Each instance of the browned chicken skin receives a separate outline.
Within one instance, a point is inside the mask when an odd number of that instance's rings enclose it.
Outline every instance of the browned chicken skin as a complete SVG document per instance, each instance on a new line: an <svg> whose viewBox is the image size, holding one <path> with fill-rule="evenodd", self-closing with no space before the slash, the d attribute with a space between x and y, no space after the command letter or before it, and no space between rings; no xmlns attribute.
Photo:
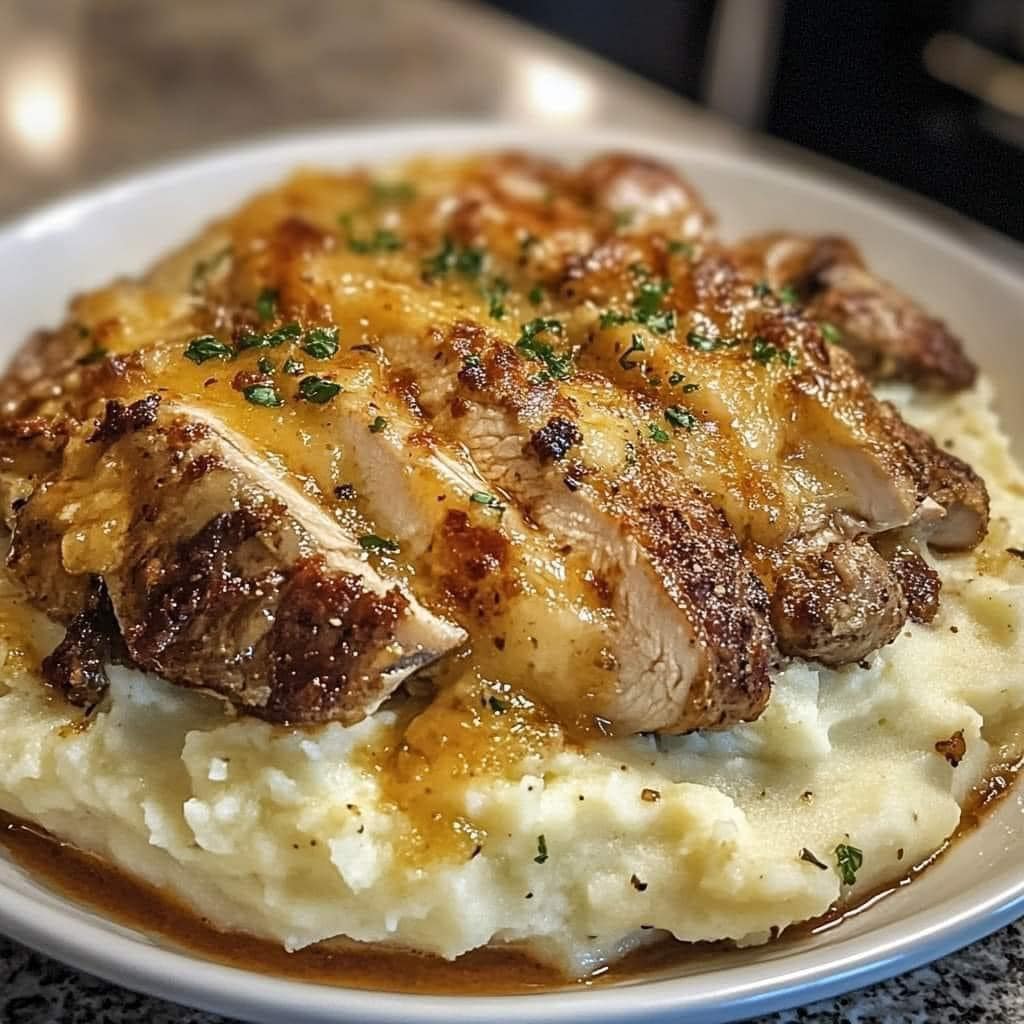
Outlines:
<svg viewBox="0 0 1024 1024"><path fill-rule="evenodd" d="M794 301L806 305L806 315L828 325L827 330L852 353L861 371L875 380L900 379L938 390L957 390L973 385L977 369L964 352L962 343L942 322L928 315L916 302L870 272L858 250L847 240L830 236L808 237L778 233L748 239L734 248L742 269L779 291L788 289Z"/></svg>
<svg viewBox="0 0 1024 1024"><path fill-rule="evenodd" d="M850 354L823 338L818 302L846 291L839 271L865 273L852 246L790 243L784 260L762 239L731 250L713 239L711 217L694 191L668 167L614 153L573 172L517 153L445 163L422 161L403 168L403 180L307 173L253 201L146 276L76 299L66 326L31 339L0 382L0 482L13 535L10 564L37 605L69 627L66 640L45 663L46 678L83 704L102 695L104 661L120 660L226 697L244 711L284 722L358 721L424 665L455 666L524 690L565 718L625 732L721 728L757 717L770 697L769 668L780 652L836 664L858 660L896 636L908 615L925 622L937 609L938 579L908 543L952 550L976 545L987 529L987 493L976 474L876 399ZM924 366L924 315L875 279L874 319L843 319L857 362L886 346L894 372L932 382L957 378L951 353ZM798 280L808 311L779 297L782 280Z"/></svg>

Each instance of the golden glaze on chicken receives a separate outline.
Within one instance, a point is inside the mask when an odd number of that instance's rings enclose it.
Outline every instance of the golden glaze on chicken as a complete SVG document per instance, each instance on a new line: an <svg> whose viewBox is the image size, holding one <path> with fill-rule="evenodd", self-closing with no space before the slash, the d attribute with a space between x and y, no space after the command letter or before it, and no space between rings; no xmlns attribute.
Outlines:
<svg viewBox="0 0 1024 1024"><path fill-rule="evenodd" d="M620 731L679 731L724 727L758 716L769 698L769 668L781 653L843 664L893 640L908 615L927 619L938 605L937 580L918 553L923 543L949 549L975 545L987 530L987 496L980 478L877 400L852 358L770 274L759 274L753 242L735 253L713 238L712 218L692 189L671 170L628 155L603 156L575 172L516 153L449 162L419 161L383 176L305 172L251 202L138 280L76 298L65 326L30 339L1 382L0 452L14 568L37 605L68 626L66 639L45 664L46 678L83 704L103 694L103 661L120 660L226 696L243 710L281 721L359 720L425 665L456 669L523 690L564 718Z"/></svg>

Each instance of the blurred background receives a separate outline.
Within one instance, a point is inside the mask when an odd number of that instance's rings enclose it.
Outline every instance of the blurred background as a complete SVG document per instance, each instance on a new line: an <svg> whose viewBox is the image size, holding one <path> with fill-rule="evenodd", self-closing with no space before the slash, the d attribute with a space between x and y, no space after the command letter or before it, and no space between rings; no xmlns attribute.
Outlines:
<svg viewBox="0 0 1024 1024"><path fill-rule="evenodd" d="M187 151L268 132L378 120L466 117L530 120L556 125L616 125L736 144L744 129L758 131L904 187L1019 240L1024 237L1024 3L1015 0L567 0L141 0L0 0L0 136L0 217L97 178Z"/></svg>

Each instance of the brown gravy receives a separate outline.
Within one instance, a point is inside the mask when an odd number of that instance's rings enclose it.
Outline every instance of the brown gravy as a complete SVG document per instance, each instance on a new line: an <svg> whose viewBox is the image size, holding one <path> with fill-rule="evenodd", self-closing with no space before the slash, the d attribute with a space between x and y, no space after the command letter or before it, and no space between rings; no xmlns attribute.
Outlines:
<svg viewBox="0 0 1024 1024"><path fill-rule="evenodd" d="M515 949L484 948L470 952L453 962L432 956L356 943L332 941L289 953L274 942L239 933L225 933L169 895L122 872L21 820L0 812L0 840L17 864L69 899L148 935L160 937L190 954L233 967L289 979L343 987L425 994L508 994L622 982L684 964L690 969L704 960L722 956L729 943L685 943L669 939L652 944L587 977L569 982L556 970ZM970 793L956 833L931 857L911 869L906 876L862 897L855 905L836 905L820 917L788 929L780 942L819 934L862 912L912 882L959 838L973 830L1011 789L1024 761L994 767L983 784Z"/></svg>

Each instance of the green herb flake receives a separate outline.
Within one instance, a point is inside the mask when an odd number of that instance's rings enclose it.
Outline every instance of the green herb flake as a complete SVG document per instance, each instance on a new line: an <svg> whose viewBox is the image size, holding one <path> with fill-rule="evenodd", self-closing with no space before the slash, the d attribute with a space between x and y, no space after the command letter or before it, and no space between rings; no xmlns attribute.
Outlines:
<svg viewBox="0 0 1024 1024"><path fill-rule="evenodd" d="M368 238L359 239L349 236L348 241L349 250L362 254L397 251L403 247L403 242L395 233L387 229L379 228Z"/></svg>
<svg viewBox="0 0 1024 1024"><path fill-rule="evenodd" d="M629 316L615 310L606 310L600 314L599 321L601 329L606 329L613 326L618 326L629 322Z"/></svg>
<svg viewBox="0 0 1024 1024"><path fill-rule="evenodd" d="M372 182L371 187L373 202L380 204L398 204L410 202L416 198L417 192L416 188L412 183L404 181L387 181L382 180Z"/></svg>
<svg viewBox="0 0 1024 1024"><path fill-rule="evenodd" d="M696 249L692 243L675 239L668 242L668 251L672 254L680 254L692 259Z"/></svg>
<svg viewBox="0 0 1024 1024"><path fill-rule="evenodd" d="M768 365L773 359L777 358L785 365L790 368L794 367L798 361L795 354L787 350L779 348L758 334L752 340L752 358L762 365Z"/></svg>
<svg viewBox="0 0 1024 1024"><path fill-rule="evenodd" d="M539 285L534 285L528 293L528 300L532 305L537 306L543 302L544 298L544 289Z"/></svg>
<svg viewBox="0 0 1024 1024"><path fill-rule="evenodd" d="M507 709L509 705L493 695L488 697L487 702L492 711L497 714L503 714Z"/></svg>
<svg viewBox="0 0 1024 1024"><path fill-rule="evenodd" d="M244 389L243 394L246 400L252 404L265 407L279 407L285 403L272 384L255 384Z"/></svg>
<svg viewBox="0 0 1024 1024"><path fill-rule="evenodd" d="M693 393L700 390L700 385L695 383L686 383L682 389L683 393L688 394Z"/></svg>
<svg viewBox="0 0 1024 1024"><path fill-rule="evenodd" d="M543 363L545 367L545 372L540 379L548 379L565 380L572 374L571 357L557 354L549 343L540 340L539 336L548 333L561 335L563 328L561 322L555 319L537 318L521 326L521 336L516 345L517 350L528 359Z"/></svg>
<svg viewBox="0 0 1024 1024"><path fill-rule="evenodd" d="M501 515L505 509L505 505L500 502L496 497L488 492L482 491L475 491L470 496L470 501L483 506L488 509Z"/></svg>
<svg viewBox="0 0 1024 1024"><path fill-rule="evenodd" d="M276 366L273 360L263 355L257 362L257 367L261 373L268 375L273 374L276 370Z"/></svg>
<svg viewBox="0 0 1024 1024"><path fill-rule="evenodd" d="M108 350L100 346L96 346L75 361L80 365L90 365L98 363L105 359L108 354Z"/></svg>
<svg viewBox="0 0 1024 1024"><path fill-rule="evenodd" d="M482 364L480 357L475 353L468 353L462 357L462 364L463 368L480 367Z"/></svg>
<svg viewBox="0 0 1024 1024"><path fill-rule="evenodd" d="M752 288L754 296L760 298L764 298L772 295L772 290L768 283L762 280L754 284L753 289Z"/></svg>
<svg viewBox="0 0 1024 1024"><path fill-rule="evenodd" d="M496 320L500 320L505 316L506 310L503 300L508 290L508 283L504 278L496 277L492 281L489 287L483 288L483 294L489 303L489 315Z"/></svg>
<svg viewBox="0 0 1024 1024"><path fill-rule="evenodd" d="M259 294L256 301L256 308L257 314L261 322L268 322L274 319L277 309L277 305L279 297L279 291L274 288L264 288Z"/></svg>
<svg viewBox="0 0 1024 1024"><path fill-rule="evenodd" d="M306 332L301 347L304 352L316 359L328 359L337 353L339 345L338 339L339 331L338 327L332 325L316 327Z"/></svg>
<svg viewBox="0 0 1024 1024"><path fill-rule="evenodd" d="M544 833L537 836L537 855L533 860L538 864L544 864L548 859L548 850Z"/></svg>
<svg viewBox="0 0 1024 1024"><path fill-rule="evenodd" d="M683 382L685 378L685 374L675 371L668 376L668 382L670 386L675 386Z"/></svg>
<svg viewBox="0 0 1024 1024"><path fill-rule="evenodd" d="M841 343L843 337L842 332L838 327L831 323L826 321L820 321L818 325L822 335L827 343L832 344L837 344Z"/></svg>
<svg viewBox="0 0 1024 1024"><path fill-rule="evenodd" d="M800 300L799 295L794 287L788 285L778 289L776 294L780 302L786 305L797 305Z"/></svg>
<svg viewBox="0 0 1024 1024"><path fill-rule="evenodd" d="M373 534L369 534L360 537L358 541L363 550L373 553L394 553L399 550L399 546L395 541Z"/></svg>
<svg viewBox="0 0 1024 1024"><path fill-rule="evenodd" d="M615 226L619 229L623 229L630 226L633 222L636 215L635 210L631 209L623 209L615 212Z"/></svg>
<svg viewBox="0 0 1024 1024"><path fill-rule="evenodd" d="M423 273L429 279L443 276L453 270L467 277L477 277L483 269L486 255L485 250L471 247L459 247L454 244L449 236L444 236L440 250L435 255L423 261Z"/></svg>
<svg viewBox="0 0 1024 1024"><path fill-rule="evenodd" d="M652 440L660 444L668 443L670 440L670 435L661 427L657 424L652 422L648 426L649 435Z"/></svg>
<svg viewBox="0 0 1024 1024"><path fill-rule="evenodd" d="M856 873L863 865L863 852L858 848L845 844L838 844L834 851L837 865L843 884L852 885L856 882Z"/></svg>
<svg viewBox="0 0 1024 1024"><path fill-rule="evenodd" d="M311 375L302 379L299 384L298 391L299 397L314 404L325 404L333 399L341 390L341 385L316 375Z"/></svg>
<svg viewBox="0 0 1024 1024"><path fill-rule="evenodd" d="M383 416L377 415L368 427L369 431L374 434L380 433L387 428L388 422Z"/></svg>
<svg viewBox="0 0 1024 1024"><path fill-rule="evenodd" d="M222 342L212 335L204 335L192 339L185 349L184 354L186 358L199 365L210 359L231 359L234 354L232 348Z"/></svg>
<svg viewBox="0 0 1024 1024"><path fill-rule="evenodd" d="M640 363L629 358L634 354L646 351L640 333L633 333L631 339L630 346L619 358L618 363L623 369L628 371L636 368Z"/></svg>
<svg viewBox="0 0 1024 1024"><path fill-rule="evenodd" d="M292 357L288 357L283 364L282 369L285 374L293 376L301 376L305 371L304 365Z"/></svg>
<svg viewBox="0 0 1024 1024"><path fill-rule="evenodd" d="M196 261L192 268L190 289L194 292L198 291L206 282L211 274L228 258L232 255L233 249L232 245L227 245L206 258Z"/></svg>
<svg viewBox="0 0 1024 1024"><path fill-rule="evenodd" d="M665 409L665 417L672 426L689 431L692 431L699 422L696 416L690 410L680 406L671 406Z"/></svg>
<svg viewBox="0 0 1024 1024"><path fill-rule="evenodd" d="M688 346L702 352L711 352L721 348L723 343L719 340L694 329L688 332L686 338Z"/></svg>

